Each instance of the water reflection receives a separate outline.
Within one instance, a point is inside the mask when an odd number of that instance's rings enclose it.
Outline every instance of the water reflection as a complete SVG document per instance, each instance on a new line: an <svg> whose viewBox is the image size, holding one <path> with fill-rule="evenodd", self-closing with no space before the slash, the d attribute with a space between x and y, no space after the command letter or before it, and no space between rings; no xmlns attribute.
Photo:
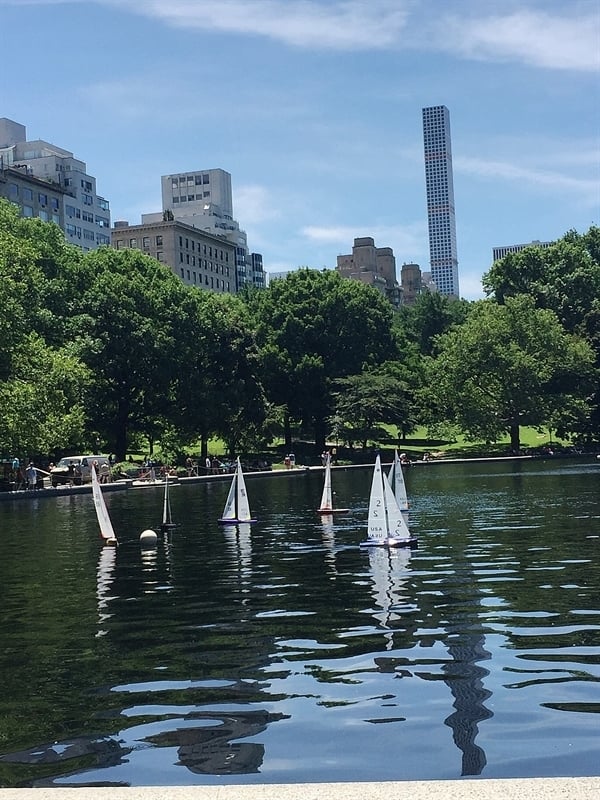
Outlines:
<svg viewBox="0 0 600 800"><path fill-rule="evenodd" d="M108 609L109 604L112 598L111 594L114 576L117 548L110 546L100 547L97 571L97 596L98 618L98 630L95 636L101 636L106 634L106 628L104 624L106 620L110 619L111 615Z"/></svg>
<svg viewBox="0 0 600 800"><path fill-rule="evenodd" d="M508 777L596 774L600 611L600 562L595 549L600 530L600 469L496 465L414 467L410 474L411 526L419 537L419 550L362 550L370 470L337 474L336 482L351 508L344 518L315 516L314 509L322 478L308 475L251 481L249 487L260 522L254 526L216 526L226 487L219 485L180 486L172 495L179 527L146 552L138 544L139 521L159 518L162 494L153 490L107 494L111 516L125 534L119 548L98 548L93 507L85 496L41 500L34 516L30 505L15 506L3 532L0 688L2 749L0 775L1 785L131 785L236 782L246 774L248 782L444 779L462 776ZM390 758L389 741L402 757Z"/></svg>

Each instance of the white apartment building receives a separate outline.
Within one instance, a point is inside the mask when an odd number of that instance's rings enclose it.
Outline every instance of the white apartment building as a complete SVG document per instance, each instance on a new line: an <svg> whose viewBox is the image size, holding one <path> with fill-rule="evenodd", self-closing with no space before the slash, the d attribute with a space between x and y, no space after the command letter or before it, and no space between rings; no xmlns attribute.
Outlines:
<svg viewBox="0 0 600 800"><path fill-rule="evenodd" d="M53 221L63 229L67 241L86 251L110 244L110 210L108 201L96 193L96 178L88 174L85 162L74 158L73 153L43 140L27 141L25 125L0 117L0 191L5 191L7 198L19 205L23 216L36 216L46 221ZM48 191L44 192L40 182L48 186Z"/></svg>
<svg viewBox="0 0 600 800"><path fill-rule="evenodd" d="M449 111L444 105L422 108L425 173L431 274L438 291L444 295L459 298L459 285L452 159Z"/></svg>
<svg viewBox="0 0 600 800"><path fill-rule="evenodd" d="M535 240L527 244L520 244L496 247L493 248L493 261L503 258L510 253L517 253L529 247L537 247L545 249L551 246L555 242L544 242L537 240Z"/></svg>

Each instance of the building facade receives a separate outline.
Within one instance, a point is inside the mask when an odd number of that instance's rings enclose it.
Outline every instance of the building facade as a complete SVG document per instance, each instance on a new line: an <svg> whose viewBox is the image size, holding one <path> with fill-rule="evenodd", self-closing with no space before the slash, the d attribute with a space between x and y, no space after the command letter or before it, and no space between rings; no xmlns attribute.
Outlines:
<svg viewBox="0 0 600 800"><path fill-rule="evenodd" d="M401 288L397 281L395 259L392 248L387 247L379 248L375 246L374 239L370 237L355 238L351 254L338 256L336 269L343 277L360 281L374 287L379 291L397 308L401 303Z"/></svg>
<svg viewBox="0 0 600 800"><path fill-rule="evenodd" d="M432 279L440 293L447 296L459 297L459 286L452 157L449 112L445 106L422 108L425 171L430 260Z"/></svg>
<svg viewBox="0 0 600 800"><path fill-rule="evenodd" d="M0 193L19 205L23 216L36 216L45 221L56 222L64 231L66 240L86 251L110 244L110 208L107 200L96 193L96 178L87 173L87 168L84 162L74 158L73 153L41 140L27 141L25 126L6 118L0 118Z"/></svg>
<svg viewBox="0 0 600 800"><path fill-rule="evenodd" d="M162 214L142 215L142 223L154 221L165 213L172 214L173 218L189 225L208 231L217 236L224 236L236 246L236 280L238 290L246 286L257 286L264 289L265 279L261 254L249 252L246 232L242 230L233 215L233 197L230 173L220 169L209 169L161 176Z"/></svg>
<svg viewBox="0 0 600 800"><path fill-rule="evenodd" d="M124 221L117 221L111 232L111 244L116 249L137 249L169 267L185 284L211 290L215 292L235 294L237 290L235 262L235 246L221 236L215 236L208 232L174 219L161 219L160 221L131 225Z"/></svg>
<svg viewBox="0 0 600 800"><path fill-rule="evenodd" d="M517 253L529 247L548 248L555 242L544 242L537 240L535 240L530 243L496 247L493 248L493 261L503 258L510 253Z"/></svg>

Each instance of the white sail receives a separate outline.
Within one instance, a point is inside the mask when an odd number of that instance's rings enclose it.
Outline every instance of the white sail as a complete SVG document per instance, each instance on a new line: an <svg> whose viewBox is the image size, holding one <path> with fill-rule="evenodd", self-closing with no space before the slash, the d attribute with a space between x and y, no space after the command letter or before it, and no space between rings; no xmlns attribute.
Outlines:
<svg viewBox="0 0 600 800"><path fill-rule="evenodd" d="M247 495L244 477L239 456L237 462L237 519L241 521L246 522L251 520L251 516L248 497Z"/></svg>
<svg viewBox="0 0 600 800"><path fill-rule="evenodd" d="M254 522L257 520L252 519L249 504L241 463L238 456L237 461L236 470L231 483L223 514L219 521L224 523L231 522Z"/></svg>
<svg viewBox="0 0 600 800"><path fill-rule="evenodd" d="M377 454L373 475L369 502L368 523L368 538L372 540L383 540L388 538L387 521L386 516L384 492L380 456Z"/></svg>
<svg viewBox="0 0 600 800"><path fill-rule="evenodd" d="M324 485L319 511L332 511L332 497L331 474L331 460L328 455L325 467Z"/></svg>
<svg viewBox="0 0 600 800"><path fill-rule="evenodd" d="M385 501L387 520L388 537L404 539L410 537L410 533L401 510L397 502L387 477L384 473L383 475L384 497Z"/></svg>
<svg viewBox="0 0 600 800"><path fill-rule="evenodd" d="M95 508L100 530L100 535L106 544L116 544L117 540L106 506L95 468L93 464L91 470L92 486L92 490Z"/></svg>
<svg viewBox="0 0 600 800"><path fill-rule="evenodd" d="M236 520L236 500L237 478L237 469L232 480L227 498L222 516L223 520Z"/></svg>
<svg viewBox="0 0 600 800"><path fill-rule="evenodd" d="M162 524L164 527L168 527L172 525L172 517L170 501L169 490L169 475L167 470L165 473L165 486L163 504L163 509Z"/></svg>
<svg viewBox="0 0 600 800"><path fill-rule="evenodd" d="M393 463L388 476L389 477L389 481L393 489L396 501L401 511L406 512L408 511L408 501L402 466L396 449Z"/></svg>

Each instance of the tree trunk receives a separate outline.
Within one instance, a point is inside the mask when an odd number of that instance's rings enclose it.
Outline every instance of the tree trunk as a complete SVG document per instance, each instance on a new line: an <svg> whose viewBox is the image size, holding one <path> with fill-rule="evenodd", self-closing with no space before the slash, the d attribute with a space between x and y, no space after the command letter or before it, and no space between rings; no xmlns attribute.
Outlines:
<svg viewBox="0 0 600 800"><path fill-rule="evenodd" d="M292 452L292 439L290 418L289 413L286 408L286 410L284 413L284 434L285 448L287 452Z"/></svg>
<svg viewBox="0 0 600 800"><path fill-rule="evenodd" d="M326 425L324 419L315 419L314 425L315 439L315 447L316 453L322 453L326 448Z"/></svg>
<svg viewBox="0 0 600 800"><path fill-rule="evenodd" d="M511 424L510 429L510 440L511 452L516 455L520 453L520 426L517 424Z"/></svg>

